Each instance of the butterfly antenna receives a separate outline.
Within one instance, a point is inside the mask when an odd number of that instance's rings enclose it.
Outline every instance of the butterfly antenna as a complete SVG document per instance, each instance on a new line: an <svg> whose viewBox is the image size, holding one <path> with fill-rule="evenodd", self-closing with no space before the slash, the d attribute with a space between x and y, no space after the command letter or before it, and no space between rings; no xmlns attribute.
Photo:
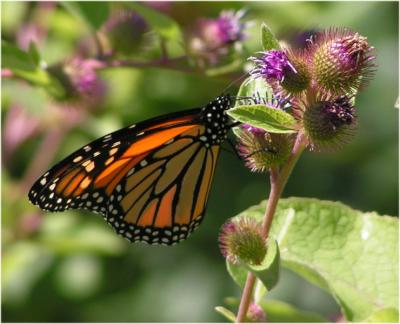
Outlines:
<svg viewBox="0 0 400 324"><path fill-rule="evenodd" d="M227 93L227 90L233 86L234 85L245 79L249 74L250 73L245 73L243 74L237 78L233 80L223 89L222 93Z"/></svg>

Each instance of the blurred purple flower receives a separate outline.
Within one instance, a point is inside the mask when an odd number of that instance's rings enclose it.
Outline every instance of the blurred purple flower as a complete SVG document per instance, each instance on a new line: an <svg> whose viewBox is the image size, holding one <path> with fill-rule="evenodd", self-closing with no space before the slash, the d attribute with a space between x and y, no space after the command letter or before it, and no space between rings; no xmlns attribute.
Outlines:
<svg viewBox="0 0 400 324"><path fill-rule="evenodd" d="M202 18L196 21L189 43L192 51L196 56L204 58L211 64L217 64L219 57L226 55L231 47L236 43L243 41L245 38L245 30L248 26L248 23L241 21L245 13L243 10L236 12L230 10L228 11L222 11L217 19Z"/></svg>
<svg viewBox="0 0 400 324"><path fill-rule="evenodd" d="M212 49L216 49L224 46L229 45L237 41L242 41L244 38L244 31L246 27L246 23L240 22L244 14L244 11L239 11L235 13L234 11L222 11L219 17L215 19L199 19L197 26L199 34L204 41L207 48Z"/></svg>
<svg viewBox="0 0 400 324"><path fill-rule="evenodd" d="M171 2L167 1L146 1L144 4L147 6L164 13L168 13L170 11L171 7Z"/></svg>
<svg viewBox="0 0 400 324"><path fill-rule="evenodd" d="M20 217L19 221L20 229L24 235L29 235L37 231L40 227L43 221L43 215L39 212L29 212L31 213L26 213Z"/></svg>
<svg viewBox="0 0 400 324"><path fill-rule="evenodd" d="M87 59L83 59L79 57L75 57L66 64L64 68L65 71L68 75L76 93L80 98L86 101L91 104L96 104L104 98L106 90L106 85L104 81L98 77L96 69L102 65L96 60Z"/></svg>
<svg viewBox="0 0 400 324"><path fill-rule="evenodd" d="M26 50L28 49L31 42L37 44L42 42L47 33L44 29L37 24L30 22L23 25L18 29L16 37L17 43L20 48Z"/></svg>
<svg viewBox="0 0 400 324"><path fill-rule="evenodd" d="M16 105L12 105L6 117L3 132L3 145L4 157L7 162L18 147L18 146L31 137L38 133L39 129L39 120L35 117L28 114L25 109L20 106Z"/></svg>

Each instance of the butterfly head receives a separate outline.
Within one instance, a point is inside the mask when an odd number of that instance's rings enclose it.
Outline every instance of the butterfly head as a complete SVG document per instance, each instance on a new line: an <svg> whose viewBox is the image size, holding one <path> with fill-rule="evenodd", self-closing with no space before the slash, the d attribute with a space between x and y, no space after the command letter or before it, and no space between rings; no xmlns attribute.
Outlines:
<svg viewBox="0 0 400 324"><path fill-rule="evenodd" d="M219 106L221 110L227 110L231 108L232 104L232 100L231 96L226 94L222 94L212 101L212 103L218 107Z"/></svg>
<svg viewBox="0 0 400 324"><path fill-rule="evenodd" d="M230 95L221 95L210 102L202 109L201 114L201 118L203 119L206 130L206 134L202 138L204 139L206 146L214 145L218 145L222 143L225 139L227 133L230 128L228 125L230 119L226 113L227 109L231 108L232 102Z"/></svg>

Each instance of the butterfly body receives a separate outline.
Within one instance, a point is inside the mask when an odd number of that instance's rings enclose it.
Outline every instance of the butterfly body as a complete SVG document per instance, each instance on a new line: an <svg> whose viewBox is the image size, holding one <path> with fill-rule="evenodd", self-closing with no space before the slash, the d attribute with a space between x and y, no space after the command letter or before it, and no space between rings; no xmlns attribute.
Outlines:
<svg viewBox="0 0 400 324"><path fill-rule="evenodd" d="M43 210L52 211L63 211L67 209L85 209L101 214L117 233L133 242L140 241L152 244L173 244L185 239L202 221L221 144L227 138L227 133L231 127L226 111L231 105L230 96L220 96L203 107L154 118L106 135L81 148L56 165L36 181L29 193L29 199Z"/></svg>

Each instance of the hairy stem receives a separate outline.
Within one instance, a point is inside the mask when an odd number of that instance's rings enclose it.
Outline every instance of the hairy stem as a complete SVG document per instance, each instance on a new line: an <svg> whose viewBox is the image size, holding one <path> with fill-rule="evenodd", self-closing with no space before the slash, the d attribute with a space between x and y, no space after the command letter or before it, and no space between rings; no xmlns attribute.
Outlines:
<svg viewBox="0 0 400 324"><path fill-rule="evenodd" d="M276 209L278 203L285 186L292 171L298 159L307 144L303 134L299 133L297 137L293 148L291 154L286 162L280 170L274 168L270 170L270 183L271 187L262 225L262 234L266 240L268 237L272 222ZM249 272L248 273L246 281L243 291L237 315L236 322L241 323L245 321L247 312L250 304L256 278L253 273Z"/></svg>

